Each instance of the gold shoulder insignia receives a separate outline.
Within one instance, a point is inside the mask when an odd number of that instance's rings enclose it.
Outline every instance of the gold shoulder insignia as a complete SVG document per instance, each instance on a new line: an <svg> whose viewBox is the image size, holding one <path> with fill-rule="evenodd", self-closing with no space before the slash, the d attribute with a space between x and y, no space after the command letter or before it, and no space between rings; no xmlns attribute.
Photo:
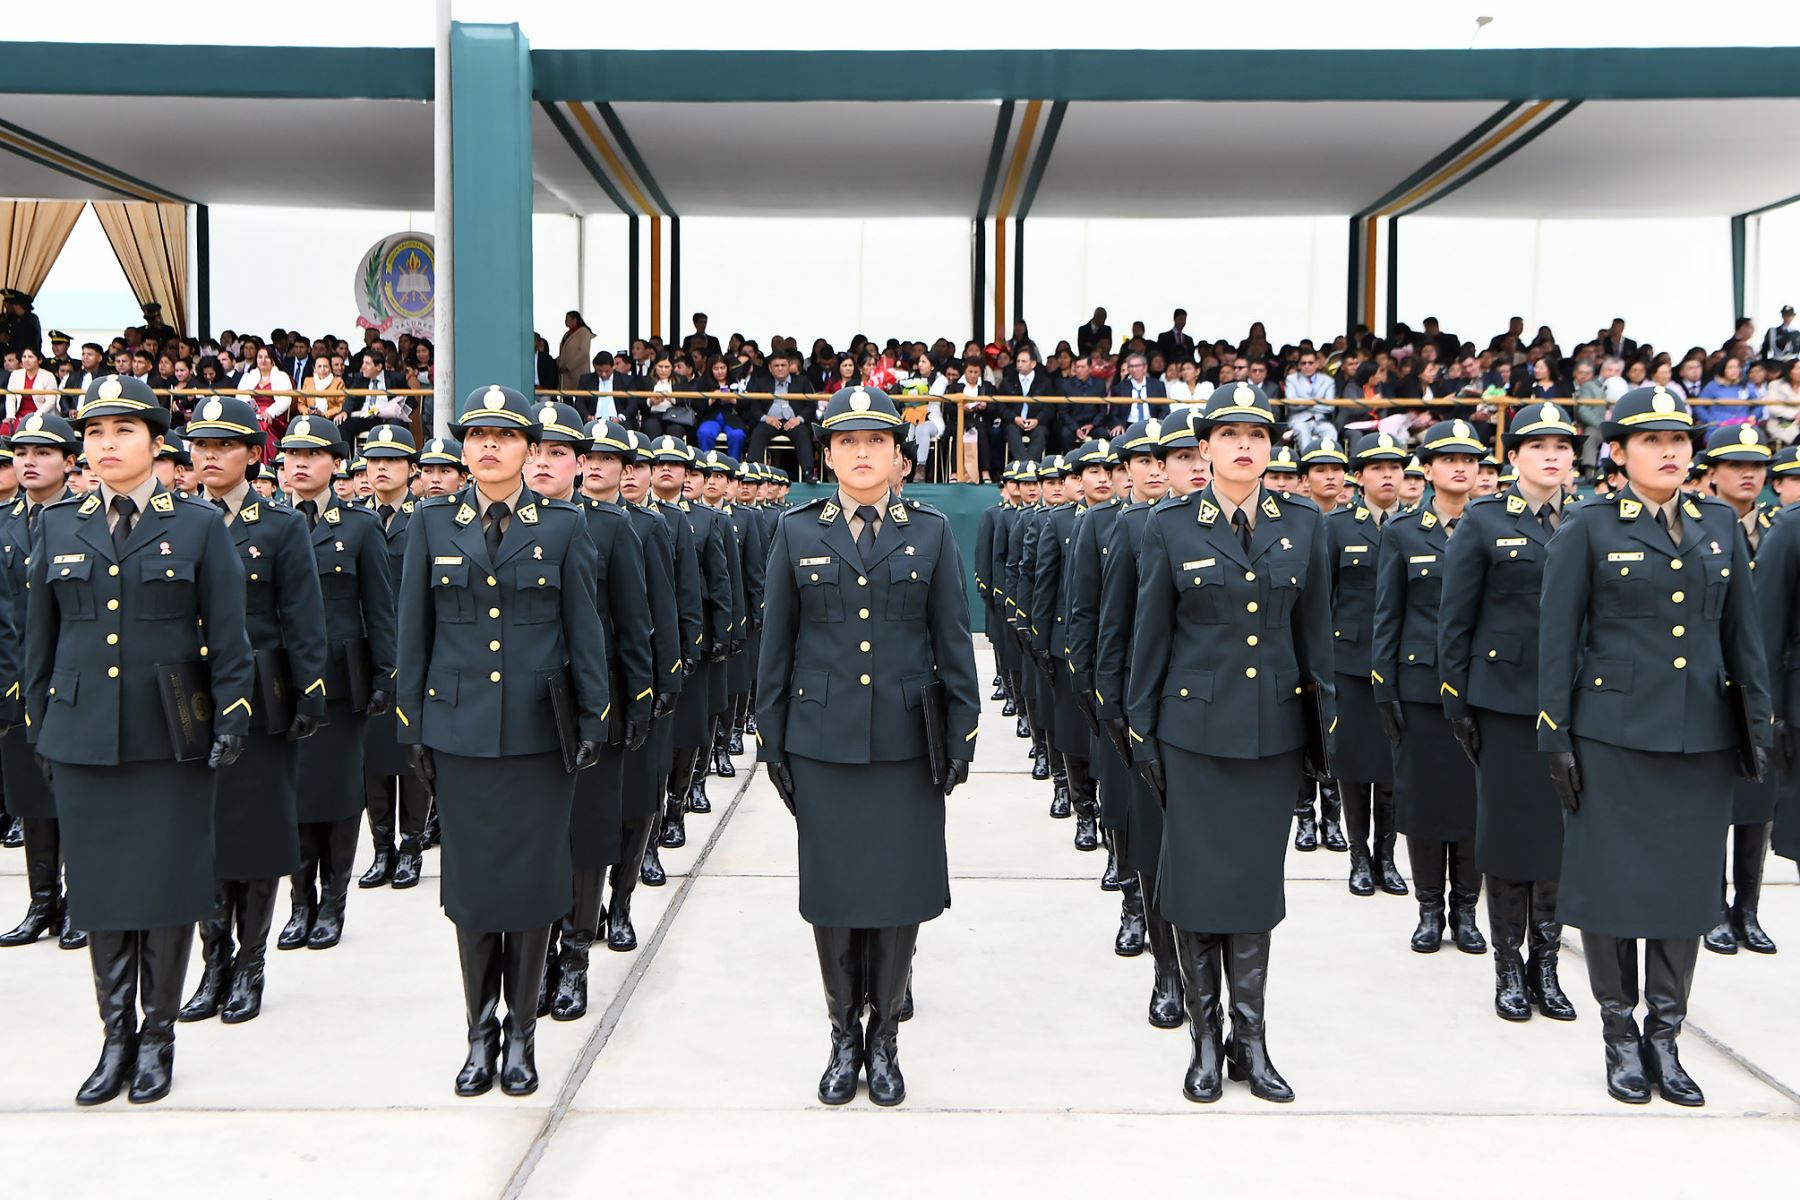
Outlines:
<svg viewBox="0 0 1800 1200"><path fill-rule="evenodd" d="M1693 500L1688 500L1683 503L1682 508L1684 513L1691 518L1696 519L1701 519L1701 512L1697 504Z"/></svg>
<svg viewBox="0 0 1800 1200"><path fill-rule="evenodd" d="M1365 507L1357 507L1354 512L1353 516L1356 521L1361 522L1365 522L1369 519L1370 511Z"/></svg>
<svg viewBox="0 0 1800 1200"><path fill-rule="evenodd" d="M19 499L11 510L11 516L17 516L22 515L25 511L27 502L23 499Z"/></svg>
<svg viewBox="0 0 1800 1200"><path fill-rule="evenodd" d="M1768 511L1763 511L1758 518L1758 522L1761 527L1766 529L1771 527L1772 523L1769 516Z"/></svg>
<svg viewBox="0 0 1800 1200"><path fill-rule="evenodd" d="M414 502L409 500L403 503L401 507L402 512L410 515L414 509Z"/></svg>
<svg viewBox="0 0 1800 1200"><path fill-rule="evenodd" d="M539 519L536 504L527 504L516 511L521 523L528 525L535 525Z"/></svg>
<svg viewBox="0 0 1800 1200"><path fill-rule="evenodd" d="M88 496L82 503L78 510L79 516L88 516L99 509L102 503L100 494L96 491Z"/></svg>
<svg viewBox="0 0 1800 1200"><path fill-rule="evenodd" d="M1435 527L1437 520L1434 513L1430 512L1425 512L1421 517L1420 524L1422 529L1430 529Z"/></svg>
<svg viewBox="0 0 1800 1200"><path fill-rule="evenodd" d="M827 501L822 508L818 519L820 524L828 525L839 515L840 509L833 501Z"/></svg>
<svg viewBox="0 0 1800 1200"><path fill-rule="evenodd" d="M1273 519L1280 519L1281 513L1279 508L1272 496L1265 496L1262 506L1263 513Z"/></svg>
<svg viewBox="0 0 1800 1200"><path fill-rule="evenodd" d="M324 519L328 524L335 525L339 524L342 519L341 511L336 505L331 508L327 509L323 515Z"/></svg>
<svg viewBox="0 0 1800 1200"><path fill-rule="evenodd" d="M161 492L152 496L150 503L151 508L156 512L165 514L172 513L174 509L174 498L169 492Z"/></svg>
<svg viewBox="0 0 1800 1200"><path fill-rule="evenodd" d="M889 508L889 515L894 521L896 525L906 525L909 519L904 503L896 503Z"/></svg>
<svg viewBox="0 0 1800 1200"><path fill-rule="evenodd" d="M244 524L257 523L260 519L260 504L253 503L240 509L239 518Z"/></svg>
<svg viewBox="0 0 1800 1200"><path fill-rule="evenodd" d="M1635 520L1643 510L1640 502L1627 498L1621 498L1618 503L1619 517L1624 520Z"/></svg>
<svg viewBox="0 0 1800 1200"><path fill-rule="evenodd" d="M1197 514L1197 523L1210 527L1215 523L1220 511L1211 501L1202 501Z"/></svg>
<svg viewBox="0 0 1800 1200"><path fill-rule="evenodd" d="M1506 509L1509 515L1518 515L1525 511L1527 504L1523 497L1515 494L1509 494L1506 498Z"/></svg>
<svg viewBox="0 0 1800 1200"><path fill-rule="evenodd" d="M458 510L454 518L455 523L460 526L466 526L476 518L476 512L472 506L465 503Z"/></svg>

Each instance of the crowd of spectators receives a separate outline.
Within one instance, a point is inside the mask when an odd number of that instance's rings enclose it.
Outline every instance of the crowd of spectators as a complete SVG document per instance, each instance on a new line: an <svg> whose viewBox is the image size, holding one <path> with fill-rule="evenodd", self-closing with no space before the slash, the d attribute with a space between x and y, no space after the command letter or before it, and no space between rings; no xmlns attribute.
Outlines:
<svg viewBox="0 0 1800 1200"><path fill-rule="evenodd" d="M1258 321L1240 338L1197 338L1180 308L1160 334L1137 321L1119 338L1101 307L1068 338L1040 342L1020 319L1004 342L874 339L858 334L841 350L819 337L803 350L795 337L777 334L764 343L734 332L722 343L699 312L678 345L653 336L606 350L578 312L570 311L556 346L535 336L536 387L565 395L586 417L613 417L652 436L670 435L759 462L776 450L792 455L800 477L814 474L815 397L858 382L893 393L909 425L922 477L993 480L1007 459L1067 451L1090 436L1111 436L1171 401L1201 403L1220 385L1248 380L1285 406L1288 440L1301 449L1324 437L1346 438L1377 427L1406 442L1435 421L1461 416L1488 437L1506 401L1552 399L1565 402L1583 427L1596 426L1628 388L1651 382L1707 404L1700 416L1708 424L1757 423L1778 446L1800 436L1800 330L1791 305L1760 335L1746 318L1714 350L1698 344L1678 353L1633 340L1623 318L1566 347L1547 325L1527 336L1523 317L1483 340L1466 340L1428 316L1417 331L1402 323L1384 337L1366 331L1276 345ZM74 348L50 331L48 349L4 342L2 436L35 406L75 401L22 394L43 387L80 388L100 373L130 373L160 388L239 388L251 391L273 439L303 411L340 421L349 440L380 421L430 419L429 399L392 393L431 387L432 343L365 330L357 350L343 338L276 329L266 338L227 331L205 340L180 335L149 312L145 322L110 341ZM176 399L177 426L194 404L192 396ZM962 404L960 453L955 402Z"/></svg>

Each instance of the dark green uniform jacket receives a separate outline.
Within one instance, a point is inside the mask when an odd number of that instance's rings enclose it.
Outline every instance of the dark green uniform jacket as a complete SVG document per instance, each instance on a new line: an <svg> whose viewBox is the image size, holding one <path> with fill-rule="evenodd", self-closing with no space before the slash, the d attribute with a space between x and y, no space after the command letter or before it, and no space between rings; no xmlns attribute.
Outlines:
<svg viewBox="0 0 1800 1200"><path fill-rule="evenodd" d="M354 643L366 638L375 690L391 690L394 673L395 608L388 570L388 542L379 519L371 509L342 503L329 490L320 500L319 517L310 532L325 610L329 656L325 677L328 700L350 700L348 661Z"/></svg>
<svg viewBox="0 0 1800 1200"><path fill-rule="evenodd" d="M1437 629L1449 534L1436 512L1428 504L1390 520L1379 543L1376 598L1370 656L1371 677L1376 703L1399 702L1439 705L1442 683L1437 670Z"/></svg>
<svg viewBox="0 0 1800 1200"><path fill-rule="evenodd" d="M245 623L252 651L284 649L298 713L323 717L326 707L327 621L324 614L316 562L309 545L305 519L292 509L274 506L255 499L252 492L227 528L245 578ZM259 715L255 725L266 732L285 734L286 730L266 730ZM257 700L265 694L265 685L259 680Z"/></svg>
<svg viewBox="0 0 1800 1200"><path fill-rule="evenodd" d="M613 700L608 742L621 743L626 719L648 726L654 693L650 610L647 603L643 548L620 505L577 496L577 502L586 511L588 534L596 549L595 597L613 670L609 678L609 693Z"/></svg>

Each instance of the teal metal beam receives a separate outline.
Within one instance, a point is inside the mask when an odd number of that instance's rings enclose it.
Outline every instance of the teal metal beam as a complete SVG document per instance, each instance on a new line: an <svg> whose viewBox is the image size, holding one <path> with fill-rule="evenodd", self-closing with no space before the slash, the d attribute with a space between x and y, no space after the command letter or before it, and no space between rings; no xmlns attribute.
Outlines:
<svg viewBox="0 0 1800 1200"><path fill-rule="evenodd" d="M112 44L87 42L12 42L7 52L7 69L0 73L0 93L115 96L430 100L433 93L433 52L431 48Z"/></svg>
<svg viewBox="0 0 1800 1200"><path fill-rule="evenodd" d="M454 378L463 394L488 384L505 384L530 393L534 383L532 343L532 269L531 62L528 44L516 24L502 25L452 23L450 42L452 79L452 158Z"/></svg>
<svg viewBox="0 0 1800 1200"><path fill-rule="evenodd" d="M1747 314L1746 299L1747 255L1747 213L1732 216L1730 223L1731 258L1733 303L1733 322Z"/></svg>

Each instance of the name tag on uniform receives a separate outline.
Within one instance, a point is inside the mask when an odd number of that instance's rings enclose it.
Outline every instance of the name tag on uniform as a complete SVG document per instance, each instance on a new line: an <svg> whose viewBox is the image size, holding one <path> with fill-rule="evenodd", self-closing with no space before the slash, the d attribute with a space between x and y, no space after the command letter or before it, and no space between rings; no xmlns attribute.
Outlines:
<svg viewBox="0 0 1800 1200"><path fill-rule="evenodd" d="M433 566L450 565L461 565L465 562L463 556L436 556L433 561Z"/></svg>
<svg viewBox="0 0 1800 1200"><path fill-rule="evenodd" d="M64 554L54 556L53 560L53 564L75 563L85 561L85 554Z"/></svg>
<svg viewBox="0 0 1800 1200"><path fill-rule="evenodd" d="M1497 547L1504 547L1525 546L1529 544L1529 539L1522 537L1515 537L1513 538L1496 538L1494 545Z"/></svg>
<svg viewBox="0 0 1800 1200"><path fill-rule="evenodd" d="M1189 561L1182 564L1182 570L1190 570L1207 568L1216 565L1216 558L1209 558L1205 559Z"/></svg>
<svg viewBox="0 0 1800 1200"><path fill-rule="evenodd" d="M1345 552L1361 553L1365 553L1369 551L1368 545L1348 545L1344 547Z"/></svg>
<svg viewBox="0 0 1800 1200"><path fill-rule="evenodd" d="M802 558L797 565L804 567L829 564L833 561L830 555L817 557Z"/></svg>
<svg viewBox="0 0 1800 1200"><path fill-rule="evenodd" d="M1437 561L1437 556L1433 554L1431 555L1422 555L1410 556L1408 560L1410 564L1420 564L1433 563Z"/></svg>
<svg viewBox="0 0 1800 1200"><path fill-rule="evenodd" d="M1645 552L1610 552L1607 556L1607 562L1639 562L1645 560Z"/></svg>

